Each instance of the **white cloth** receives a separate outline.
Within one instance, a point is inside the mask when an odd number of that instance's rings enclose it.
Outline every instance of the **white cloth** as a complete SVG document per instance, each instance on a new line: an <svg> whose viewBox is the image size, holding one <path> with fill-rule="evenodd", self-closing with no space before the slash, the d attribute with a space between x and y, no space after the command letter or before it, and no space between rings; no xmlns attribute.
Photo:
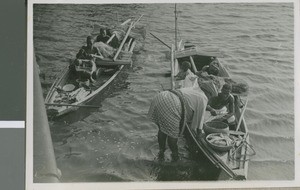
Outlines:
<svg viewBox="0 0 300 190"><path fill-rule="evenodd" d="M186 106L187 108L187 122L190 123L191 129L195 131L196 133L197 128L201 129L203 128L204 116L205 111L208 100L206 96L203 91L199 88L181 88L183 89L179 89L183 94L186 100L188 105Z"/></svg>
<svg viewBox="0 0 300 190"><path fill-rule="evenodd" d="M228 112L228 110L226 106L222 107L224 108L219 109L215 109L217 113L217 115L216 116L212 116L210 112L208 111L206 111L205 116L205 122L207 122L217 119L221 118L227 114ZM235 117L234 115L229 118L227 120L228 123L231 123L235 121Z"/></svg>
<svg viewBox="0 0 300 190"><path fill-rule="evenodd" d="M184 80L183 79L183 83L182 87L184 88L193 87L195 82L197 82L197 76L192 72L188 69L187 72L187 74Z"/></svg>
<svg viewBox="0 0 300 190"><path fill-rule="evenodd" d="M102 55L102 56L106 58L108 57L112 57L114 55L115 49L112 47L102 42L96 42L95 44L94 42L94 47L98 48L98 49Z"/></svg>

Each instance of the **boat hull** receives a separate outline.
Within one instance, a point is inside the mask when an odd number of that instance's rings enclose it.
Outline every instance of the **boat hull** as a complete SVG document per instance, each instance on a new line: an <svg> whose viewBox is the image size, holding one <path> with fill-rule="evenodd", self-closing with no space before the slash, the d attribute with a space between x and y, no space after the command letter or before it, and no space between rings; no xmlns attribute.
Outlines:
<svg viewBox="0 0 300 190"><path fill-rule="evenodd" d="M206 142L204 133L199 133L190 128L187 124L185 132L185 136L191 146L194 147L198 154L199 159L206 160L211 166L212 170L218 171L215 178L217 180L242 180L247 179L248 168L248 164L249 160L244 156L231 158L230 152L219 152L215 150ZM173 77L177 75L179 71L179 66L182 62L187 61L191 62L193 68L193 72L200 71L204 66L209 65L212 56L218 60L219 64L220 71L218 75L220 77L230 78L230 74L217 58L215 53L213 54L204 55L205 53L198 51L197 47L192 46L187 49L182 49L178 51L173 51L172 56L175 58L172 62L171 68L172 72L171 77ZM240 104L241 98L239 95L234 95L235 101L235 114L236 120L239 120L242 115L242 109ZM241 124L238 131L243 134L248 134L247 126L244 118L241 119ZM247 148L243 147L243 148L239 150L239 155L247 155ZM249 135L244 135L244 141L249 144ZM173 82L173 87L177 87L176 81Z"/></svg>
<svg viewBox="0 0 300 190"><path fill-rule="evenodd" d="M81 107L79 106L85 104L91 100L98 94L106 88L118 75L122 70L125 67L122 65L120 66L115 66L114 72L109 75L104 76L100 77L101 78L97 80L95 85L96 87L92 89L93 90L87 89L87 90L82 87L81 86L83 95L86 91L86 95L83 96L85 97L80 97L80 100L73 103L72 103L68 106L50 105L56 103L57 97L59 97L61 93L57 91L59 90L57 89L62 89L65 85L69 84L70 80L68 80L70 77L70 70L68 69L65 71L58 81L58 83L53 86L50 90L46 99L46 106L48 103L48 111L53 112L56 117L58 117L77 110ZM68 102L61 102L57 104L70 103ZM78 87L77 90L79 89ZM56 114L55 112L56 109Z"/></svg>

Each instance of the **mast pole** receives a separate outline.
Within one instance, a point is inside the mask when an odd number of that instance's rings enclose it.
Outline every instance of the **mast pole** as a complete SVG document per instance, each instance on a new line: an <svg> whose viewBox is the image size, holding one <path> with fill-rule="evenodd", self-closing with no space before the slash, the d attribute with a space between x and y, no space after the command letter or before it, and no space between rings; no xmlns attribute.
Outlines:
<svg viewBox="0 0 300 190"><path fill-rule="evenodd" d="M177 4L175 4L175 50L178 50L177 37Z"/></svg>

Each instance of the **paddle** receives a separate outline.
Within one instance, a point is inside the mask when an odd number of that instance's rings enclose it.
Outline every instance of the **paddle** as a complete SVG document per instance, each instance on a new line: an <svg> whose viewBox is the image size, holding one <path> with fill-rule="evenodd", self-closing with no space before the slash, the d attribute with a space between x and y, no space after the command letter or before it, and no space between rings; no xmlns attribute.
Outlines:
<svg viewBox="0 0 300 190"><path fill-rule="evenodd" d="M127 19L127 20L120 24L121 26L125 25L131 21L131 19Z"/></svg>
<svg viewBox="0 0 300 190"><path fill-rule="evenodd" d="M154 34L150 33L153 37L166 46L170 49L172 48L164 42L156 36Z"/></svg>
<svg viewBox="0 0 300 190"><path fill-rule="evenodd" d="M131 29L135 27L135 26L143 16L143 14L136 20L138 21L132 22L131 23L125 35L125 36L122 41L113 59L115 61L116 61L118 56L122 49L126 41L126 40L128 37L131 31Z"/></svg>
<svg viewBox="0 0 300 190"><path fill-rule="evenodd" d="M246 102L243 109L239 119L238 124L236 130L237 132L239 130L243 117L244 114L247 106L248 100L248 99L247 97Z"/></svg>
<svg viewBox="0 0 300 190"><path fill-rule="evenodd" d="M92 108L100 108L101 106L86 105L80 105L68 104L64 104L50 103L45 103L46 106L70 106L77 107Z"/></svg>

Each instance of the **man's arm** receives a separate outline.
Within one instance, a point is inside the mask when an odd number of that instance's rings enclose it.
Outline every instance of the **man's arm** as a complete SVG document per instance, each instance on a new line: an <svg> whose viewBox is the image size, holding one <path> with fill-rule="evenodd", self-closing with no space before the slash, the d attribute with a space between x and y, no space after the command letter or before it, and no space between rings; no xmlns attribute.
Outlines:
<svg viewBox="0 0 300 190"><path fill-rule="evenodd" d="M94 55L93 53L92 57L96 57L97 58L103 59L104 57L100 52L100 50L96 47L94 47Z"/></svg>
<svg viewBox="0 0 300 190"><path fill-rule="evenodd" d="M208 111L212 114L210 115L216 116L217 114L215 109L210 106L213 99L214 98L210 98L208 101L206 108L206 111Z"/></svg>
<svg viewBox="0 0 300 190"><path fill-rule="evenodd" d="M234 105L234 97L231 95L230 94L228 105L228 113L222 118L227 119L229 118L235 114Z"/></svg>
<svg viewBox="0 0 300 190"><path fill-rule="evenodd" d="M204 94L203 96L198 96L197 98L197 102L195 106L195 108L192 119L191 124L192 129L198 129L196 128L202 129L203 127L204 120L204 116L206 108L207 102L207 98Z"/></svg>

